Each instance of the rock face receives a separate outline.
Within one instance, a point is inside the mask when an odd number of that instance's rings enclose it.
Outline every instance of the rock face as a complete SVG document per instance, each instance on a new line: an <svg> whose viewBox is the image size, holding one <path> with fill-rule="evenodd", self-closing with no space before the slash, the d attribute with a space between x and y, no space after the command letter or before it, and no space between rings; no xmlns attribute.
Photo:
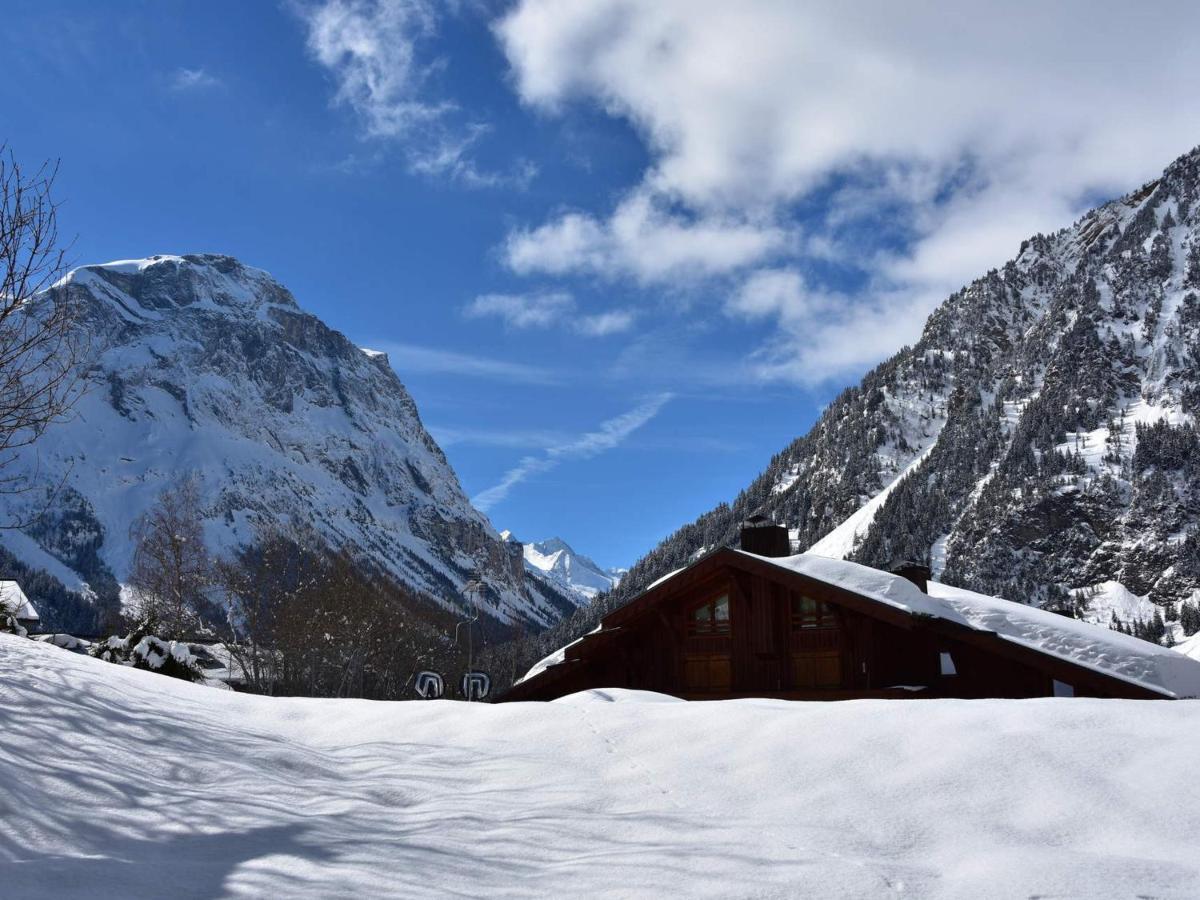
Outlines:
<svg viewBox="0 0 1200 900"><path fill-rule="evenodd" d="M367 564L443 605L456 606L468 574L476 568L488 584L481 603L498 622L540 627L557 620L573 603L525 575L520 550L502 541L485 516L471 506L445 457L423 426L413 400L382 354L361 349L299 307L290 293L269 275L223 255L166 256L75 269L57 287L78 303L90 346L86 393L67 422L54 426L20 463L44 489L0 499L0 516L30 523L19 531L0 532L0 542L26 569L43 570L69 588L110 600L130 569L130 525L180 474L193 473L201 485L207 540L217 553L252 540L256 523L291 522L310 528L331 548L347 548Z"/></svg>
<svg viewBox="0 0 1200 900"><path fill-rule="evenodd" d="M639 562L605 605L612 606L710 547L737 542L739 521L761 510L790 527L796 547L882 566L897 556L928 559L945 582L1042 605L1065 605L1086 616L1106 622L1112 603L1089 609L1090 598L1124 589L1141 598L1146 611L1194 598L1200 583L1200 439L1193 423L1200 408L1200 154L1197 149L1168 166L1161 178L1084 216L1070 228L1026 240L1016 258L949 297L929 318L919 342L888 359L830 405L810 432L783 450L741 495L684 527Z"/></svg>

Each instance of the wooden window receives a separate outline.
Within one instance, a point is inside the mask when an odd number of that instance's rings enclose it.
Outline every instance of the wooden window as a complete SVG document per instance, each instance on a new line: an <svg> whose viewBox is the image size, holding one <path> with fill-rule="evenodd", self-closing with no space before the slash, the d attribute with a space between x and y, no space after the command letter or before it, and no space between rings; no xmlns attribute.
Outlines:
<svg viewBox="0 0 1200 900"><path fill-rule="evenodd" d="M950 652L944 651L940 651L940 674L943 676L954 676L958 674L953 658Z"/></svg>
<svg viewBox="0 0 1200 900"><path fill-rule="evenodd" d="M688 633L692 636L728 635L730 631L729 600L728 594L724 594L706 601L691 610L688 619Z"/></svg>
<svg viewBox="0 0 1200 900"><path fill-rule="evenodd" d="M791 626L793 631L805 629L830 628L837 628L836 616L833 609L829 605L805 596L798 596L793 598L791 606Z"/></svg>

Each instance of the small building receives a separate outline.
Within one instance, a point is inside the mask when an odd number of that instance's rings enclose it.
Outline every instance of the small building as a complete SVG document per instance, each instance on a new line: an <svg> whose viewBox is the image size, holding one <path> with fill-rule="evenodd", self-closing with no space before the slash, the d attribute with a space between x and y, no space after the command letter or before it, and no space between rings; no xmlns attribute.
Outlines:
<svg viewBox="0 0 1200 900"><path fill-rule="evenodd" d="M0 612L14 617L18 625L30 631L35 629L39 624L40 618L36 609L24 593L18 582L11 580L0 580Z"/></svg>
<svg viewBox="0 0 1200 900"><path fill-rule="evenodd" d="M505 694L503 700L547 700L585 689L617 687L655 691L690 699L749 697L820 699L945 697L968 698L1018 698L1052 696L1171 698L1200 696L1200 663L1168 649L1095 625L1022 604L929 581L927 569L909 564L893 574L846 561L789 552L786 530L758 520L743 530L743 549L722 548L665 577L604 618L597 629L540 662Z"/></svg>

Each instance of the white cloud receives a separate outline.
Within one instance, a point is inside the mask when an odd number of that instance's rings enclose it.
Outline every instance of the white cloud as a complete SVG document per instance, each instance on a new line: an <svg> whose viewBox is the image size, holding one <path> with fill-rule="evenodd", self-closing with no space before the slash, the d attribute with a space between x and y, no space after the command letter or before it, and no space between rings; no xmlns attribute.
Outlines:
<svg viewBox="0 0 1200 900"><path fill-rule="evenodd" d="M860 370L917 338L928 314L945 295L907 291L881 292L857 298L835 293L808 292L780 303L771 313L777 322L777 331L773 338L750 357L749 372L760 381L784 381L814 385Z"/></svg>
<svg viewBox="0 0 1200 900"><path fill-rule="evenodd" d="M337 83L336 100L353 108L362 118L367 134L378 137L398 137L444 114L449 105L426 100L423 91L428 69L418 62L417 45L432 35L436 21L435 8L424 0L326 0L320 3L296 7L308 27L308 46L315 59L332 72Z"/></svg>
<svg viewBox="0 0 1200 900"><path fill-rule="evenodd" d="M376 343L375 347L388 354L389 359L401 377L411 373L457 376L471 378L481 378L523 384L550 385L559 384L563 380L561 375L542 367L468 354L450 350L393 342Z"/></svg>
<svg viewBox="0 0 1200 900"><path fill-rule="evenodd" d="M664 0L651 4L604 0L582 3L524 0L496 27L525 101L550 110L575 97L597 100L638 127L656 155L646 183L696 205L737 208L799 196L834 170L870 160L922 160L949 163L966 150L988 160L1050 148L1084 161L1082 173L1060 173L1060 177L1127 181L1139 162L1160 166L1195 140L1195 119L1165 117L1188 92L1192 38L1200 15L1193 3L1162 4L1153 9L1078 1L1013 10L975 3L863 3L854 8L776 0ZM1157 125L1162 134L1122 137L1124 122Z"/></svg>
<svg viewBox="0 0 1200 900"><path fill-rule="evenodd" d="M575 304L570 294L562 292L535 294L486 294L478 297L465 307L464 314L469 318L497 317L503 320L508 326L516 328L544 328L558 323L564 316L573 312Z"/></svg>
<svg viewBox="0 0 1200 900"><path fill-rule="evenodd" d="M507 171L489 171L480 168L469 153L481 137L491 131L490 127L481 123L472 123L456 132L452 130L428 137L426 143L409 146L409 166L412 172L435 177L448 177L467 186L485 188L508 187L520 189L527 187L538 172L537 166L529 160L519 160Z"/></svg>
<svg viewBox="0 0 1200 900"><path fill-rule="evenodd" d="M636 320L636 315L632 310L622 309L581 317L576 326L576 330L583 335L600 337L625 332L632 328Z"/></svg>
<svg viewBox="0 0 1200 900"><path fill-rule="evenodd" d="M727 303L727 308L730 312L754 319L774 315L784 318L795 318L806 310L804 283L803 277L796 270L784 268L760 270L747 278Z"/></svg>
<svg viewBox="0 0 1200 900"><path fill-rule="evenodd" d="M524 294L487 294L477 297L463 309L463 314L469 318L495 317L501 319L508 327L519 329L561 327L581 335L592 337L602 337L627 331L636 322L636 313L627 309L611 310L592 315L578 314L575 299L568 293L562 291Z"/></svg>
<svg viewBox="0 0 1200 900"><path fill-rule="evenodd" d="M781 318L780 335L764 352L781 378L841 377L914 337L925 315L946 294L1013 255L1022 238L1068 224L1096 195L1115 195L1138 185L1200 139L1200 95L1194 91L1194 35L1200 32L1200 5L1189 2L1122 4L1081 0L1020 6L956 2L800 4L787 0L660 0L644 4L626 0L521 0L495 26L523 102L551 114L574 102L592 103L632 124L650 152L650 164L611 209L568 212L511 233L503 250L515 272L633 277L646 284L733 274L746 281L756 269L802 268L811 251L825 259L854 260L867 272L868 289L841 297L807 289L788 300L749 280L726 306L750 315L754 303L810 321L805 341ZM892 228L907 238L896 255L861 254L854 226ZM854 348L836 352L816 345L814 338L850 340ZM806 222L802 239L788 229L803 202Z"/></svg>
<svg viewBox="0 0 1200 900"><path fill-rule="evenodd" d="M172 73L169 80L169 87L175 91L194 91L222 86L221 79L202 68L191 68L181 67Z"/></svg>
<svg viewBox="0 0 1200 900"><path fill-rule="evenodd" d="M624 198L609 218L602 220L588 214L570 212L536 228L515 231L508 236L504 249L505 262L515 273L561 275L584 271L604 277L629 276L645 284L694 279L732 271L757 262L788 245L789 237L785 230L769 222L724 215L687 216L667 210L662 202L648 192L638 190Z"/></svg>
<svg viewBox="0 0 1200 900"><path fill-rule="evenodd" d="M650 397L628 412L603 422L597 429L567 441L549 446L539 454L526 456L503 476L499 482L472 498L472 505L486 513L506 498L513 488L537 474L546 472L569 460L585 460L618 447L634 432L655 417L672 397L668 392Z"/></svg>
<svg viewBox="0 0 1200 900"><path fill-rule="evenodd" d="M470 187L524 187L537 171L529 161L519 161L507 173L483 170L470 155L474 146L490 127L482 122L462 122L458 104L440 97L430 81L444 63L430 51L444 7L428 0L298 0L292 5L307 27L307 46L313 58L330 72L336 85L335 102L353 109L367 138L397 141L404 147L410 170L418 174L451 179Z"/></svg>

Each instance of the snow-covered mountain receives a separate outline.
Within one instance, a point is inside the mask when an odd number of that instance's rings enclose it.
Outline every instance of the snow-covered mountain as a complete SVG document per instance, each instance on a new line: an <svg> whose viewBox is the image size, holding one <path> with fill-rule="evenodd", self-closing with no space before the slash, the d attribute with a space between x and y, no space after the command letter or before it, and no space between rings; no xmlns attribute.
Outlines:
<svg viewBox="0 0 1200 900"><path fill-rule="evenodd" d="M599 594L610 590L618 585L626 569L604 569L588 557L578 553L562 539L556 537L543 541L523 544L523 556L527 569L547 579L557 588L577 599L580 605L589 602ZM510 531L503 531L500 536L507 541L515 541Z"/></svg>
<svg viewBox="0 0 1200 900"><path fill-rule="evenodd" d="M32 522L18 531L0 531L0 543L24 566L45 571L69 588L111 601L131 564L130 524L182 473L195 473L201 489L208 542L217 553L253 539L255 523L292 521L312 528L332 548L348 548L365 562L444 605L455 605L469 573L478 568L487 583L483 610L499 622L545 626L571 607L570 601L526 576L522 560L469 502L446 458L421 423L416 406L383 354L361 349L298 306L292 295L268 274L224 255L167 256L81 267L55 287L80 305L79 327L90 337L87 389L68 422L56 425L19 462L43 488L0 498L0 519ZM38 603L52 617L55 603Z"/></svg>
<svg viewBox="0 0 1200 900"><path fill-rule="evenodd" d="M918 343L884 362L831 403L810 432L779 452L762 475L736 498L685 526L636 564L609 602L617 603L713 546L736 543L740 521L757 510L789 525L796 548L884 566L895 557L928 559L941 579L950 584L1068 610L1100 622L1179 612L1179 603L1195 604L1200 586L1200 439L1195 424L1200 407L1200 148L1171 163L1160 178L1090 212L1056 235L1036 235L1022 244L1016 258L952 295L932 314Z"/></svg>

